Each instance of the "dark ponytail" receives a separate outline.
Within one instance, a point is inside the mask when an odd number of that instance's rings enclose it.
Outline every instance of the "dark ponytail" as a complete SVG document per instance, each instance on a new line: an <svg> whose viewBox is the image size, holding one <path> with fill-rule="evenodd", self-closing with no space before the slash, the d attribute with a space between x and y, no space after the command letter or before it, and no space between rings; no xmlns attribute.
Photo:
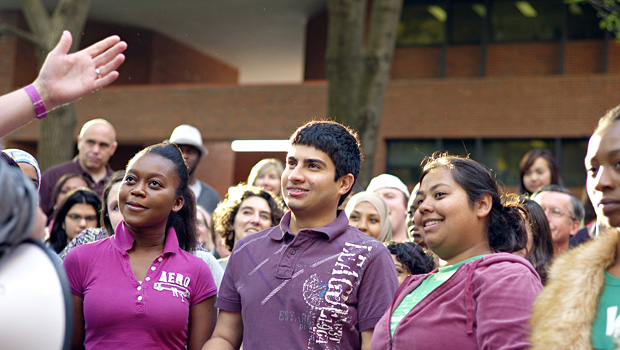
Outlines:
<svg viewBox="0 0 620 350"><path fill-rule="evenodd" d="M146 148L137 154L134 158L151 153L159 155L171 161L175 166L175 171L179 179L179 186L176 191L176 194L183 197L184 201L183 207L177 213L171 212L168 218L166 229L173 227L176 232L179 245L182 249L189 252L196 249L198 242L196 235L196 199L193 192L189 186L189 172L180 149L175 144L169 143L160 143Z"/></svg>
<svg viewBox="0 0 620 350"><path fill-rule="evenodd" d="M523 216L526 215L524 209L518 205L518 201L511 196L505 198L504 204L500 203L491 210L488 231L489 243L494 252L507 252L512 253L521 250L526 247L527 241L527 233Z"/></svg>
<svg viewBox="0 0 620 350"><path fill-rule="evenodd" d="M436 153L427 159L420 178L420 182L431 170L443 168L450 170L456 183L464 189L472 205L485 194L489 194L492 199L492 207L489 215L488 238L491 249L495 252L507 252L511 253L523 249L527 242L527 234L521 214L524 210L518 206L518 201L510 199L503 202L499 186L487 168L483 165L471 159L442 153Z"/></svg>

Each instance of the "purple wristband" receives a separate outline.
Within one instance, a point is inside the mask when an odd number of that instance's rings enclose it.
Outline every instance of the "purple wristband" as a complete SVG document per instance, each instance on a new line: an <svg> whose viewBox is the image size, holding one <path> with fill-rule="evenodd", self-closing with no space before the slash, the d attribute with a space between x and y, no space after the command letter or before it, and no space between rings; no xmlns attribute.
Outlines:
<svg viewBox="0 0 620 350"><path fill-rule="evenodd" d="M29 96L33 104L35 111L37 119L42 119L47 117L47 110L45 105L35 87L32 84L25 87L24 89Z"/></svg>

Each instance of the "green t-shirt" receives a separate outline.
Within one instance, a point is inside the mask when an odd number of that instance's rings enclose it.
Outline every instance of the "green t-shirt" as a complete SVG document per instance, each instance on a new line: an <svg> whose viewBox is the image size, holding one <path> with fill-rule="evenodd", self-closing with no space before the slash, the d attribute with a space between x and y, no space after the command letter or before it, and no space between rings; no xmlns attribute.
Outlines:
<svg viewBox="0 0 620 350"><path fill-rule="evenodd" d="M606 270L605 275L605 282L604 289L600 297L597 308L597 314L592 326L592 331L591 340L593 348L603 350L612 349L616 349L620 341L620 279L611 275Z"/></svg>
<svg viewBox="0 0 620 350"><path fill-rule="evenodd" d="M391 317L390 323L391 329L391 334L393 337L397 326L404 317L423 299L446 281L457 271L459 267L466 263L486 256L486 254L473 257L462 261L452 265L448 265L443 267L439 267L437 272L430 275L425 279L411 292L406 296L403 299L394 311Z"/></svg>

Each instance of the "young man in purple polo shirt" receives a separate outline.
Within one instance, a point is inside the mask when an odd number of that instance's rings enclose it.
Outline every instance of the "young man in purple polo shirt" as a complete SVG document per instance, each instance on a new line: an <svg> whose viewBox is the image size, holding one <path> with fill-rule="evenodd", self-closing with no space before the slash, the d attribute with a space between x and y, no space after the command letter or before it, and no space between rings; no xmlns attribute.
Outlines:
<svg viewBox="0 0 620 350"><path fill-rule="evenodd" d="M355 133L338 123L327 121L313 121L299 128L291 137L291 147L287 155L287 165L282 175L282 195L290 210L282 219L278 226L247 236L237 242L229 260L216 305L220 312L215 331L202 350L221 349L238 349L242 343L244 350L265 349L370 349L370 341L374 327L390 303L398 284L396 274L389 251L378 241L349 226L346 214L336 209L349 193L359 172L361 157L359 142Z"/></svg>

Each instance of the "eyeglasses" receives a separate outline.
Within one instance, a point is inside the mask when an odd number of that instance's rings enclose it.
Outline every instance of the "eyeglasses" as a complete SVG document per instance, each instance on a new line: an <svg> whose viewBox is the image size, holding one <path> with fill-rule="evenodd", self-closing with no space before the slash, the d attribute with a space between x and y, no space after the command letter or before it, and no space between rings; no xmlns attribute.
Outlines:
<svg viewBox="0 0 620 350"><path fill-rule="evenodd" d="M78 214L71 213L66 216L71 220L77 222L81 221L83 219L88 222L93 222L97 220L97 216L96 215L90 216L82 216Z"/></svg>
<svg viewBox="0 0 620 350"><path fill-rule="evenodd" d="M544 211L547 216L555 217L556 218L560 218L565 215L572 220L573 218L571 215L567 214L563 211L560 209L556 207L552 207L550 208L543 208Z"/></svg>

